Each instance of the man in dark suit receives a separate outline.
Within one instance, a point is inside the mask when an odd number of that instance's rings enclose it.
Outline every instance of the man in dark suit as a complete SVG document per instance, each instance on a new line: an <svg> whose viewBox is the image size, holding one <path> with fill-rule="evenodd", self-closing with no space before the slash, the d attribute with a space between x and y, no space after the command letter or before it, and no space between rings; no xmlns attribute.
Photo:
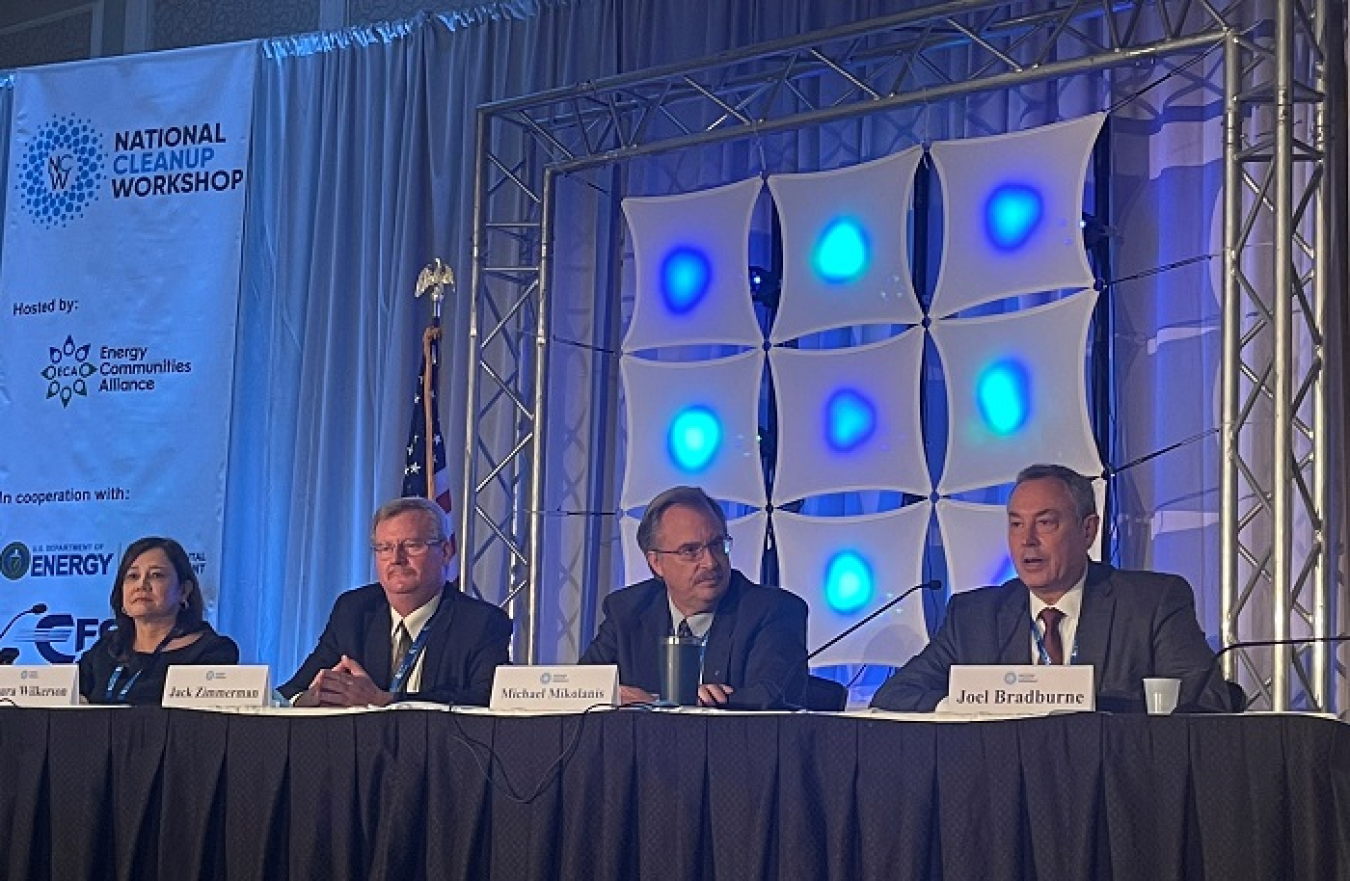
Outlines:
<svg viewBox="0 0 1350 881"><path fill-rule="evenodd" d="M1164 677L1181 679L1180 710L1231 711L1228 693L1196 619L1192 589L1180 576L1117 569L1089 561L1087 553L1100 527L1090 480L1060 465L1035 465L1021 471L1007 506L1009 547L1018 577L1001 586L984 588L952 596L943 625L928 645L878 689L871 706L896 711L932 711L947 694L950 667L954 664L1074 663L1093 666L1098 707L1105 710L1143 709L1143 677Z"/></svg>
<svg viewBox="0 0 1350 881"><path fill-rule="evenodd" d="M339 595L319 643L292 679L278 689L297 706L384 706L398 700L420 700L450 704L487 705L496 666L509 663L510 619L497 607L462 594L455 585L444 580L451 549L443 511L427 498L401 498L385 504L373 516L372 545L380 581Z"/></svg>
<svg viewBox="0 0 1350 881"><path fill-rule="evenodd" d="M580 660L584 664L618 664L623 703L652 702L660 687L659 655L661 640L672 635L691 635L704 641L699 702L701 706L760 709L797 704L806 682L806 604L799 597L781 589L758 586L729 565L730 540L723 509L699 488L680 486L661 493L645 510L636 538L655 577L612 593L604 602L605 621Z"/></svg>

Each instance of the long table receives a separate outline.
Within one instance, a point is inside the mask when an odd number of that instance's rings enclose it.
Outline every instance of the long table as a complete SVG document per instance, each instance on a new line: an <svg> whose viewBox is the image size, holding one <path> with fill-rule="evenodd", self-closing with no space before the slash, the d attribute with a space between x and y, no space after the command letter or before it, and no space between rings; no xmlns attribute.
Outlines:
<svg viewBox="0 0 1350 881"><path fill-rule="evenodd" d="M312 717L245 715L141 708L64 710L0 709L0 871L12 879L616 879L798 879L1319 879L1350 878L1350 725L1302 716L1155 717L1090 714L958 724L807 714L734 715L624 711L528 718L417 710Z"/></svg>

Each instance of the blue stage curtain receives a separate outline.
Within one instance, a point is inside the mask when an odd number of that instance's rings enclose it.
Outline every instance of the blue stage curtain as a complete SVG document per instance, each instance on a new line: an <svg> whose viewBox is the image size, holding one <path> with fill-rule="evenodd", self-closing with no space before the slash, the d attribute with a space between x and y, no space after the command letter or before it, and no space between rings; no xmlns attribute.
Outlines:
<svg viewBox="0 0 1350 881"><path fill-rule="evenodd" d="M523 2L516 0L384 26L282 39L262 43L245 245L218 625L238 641L244 660L272 664L275 677L288 677L317 639L337 594L373 579L368 543L370 513L400 491L414 380L429 306L411 296L417 273L434 255L446 259L457 271L462 293L446 302L442 409L453 471L459 472L466 388L467 296L472 225L474 116L478 103L610 73L615 67L609 3Z"/></svg>

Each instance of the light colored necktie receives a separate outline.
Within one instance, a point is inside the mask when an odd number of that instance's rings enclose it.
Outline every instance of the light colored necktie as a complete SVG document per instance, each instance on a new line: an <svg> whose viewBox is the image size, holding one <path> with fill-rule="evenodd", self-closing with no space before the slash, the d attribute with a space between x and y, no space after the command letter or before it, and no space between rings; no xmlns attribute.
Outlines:
<svg viewBox="0 0 1350 881"><path fill-rule="evenodd" d="M396 629L393 645L391 672L391 679L398 674L400 668L411 647L412 640L404 622L400 621ZM411 670L405 679L404 686L407 685L406 679L411 677Z"/></svg>

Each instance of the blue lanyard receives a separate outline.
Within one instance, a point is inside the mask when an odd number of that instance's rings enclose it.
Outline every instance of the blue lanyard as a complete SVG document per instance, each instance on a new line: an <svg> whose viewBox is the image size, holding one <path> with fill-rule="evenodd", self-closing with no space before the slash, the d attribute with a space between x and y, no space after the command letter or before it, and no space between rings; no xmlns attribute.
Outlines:
<svg viewBox="0 0 1350 881"><path fill-rule="evenodd" d="M1031 632L1038 651L1038 664L1048 666L1053 665L1034 617L1030 619ZM1069 660L1070 665L1076 664L1078 655L1077 635L1075 631L1075 637Z"/></svg>
<svg viewBox="0 0 1350 881"><path fill-rule="evenodd" d="M410 674L418 659L424 647L426 639L432 624L446 603L446 598L442 595L440 604L430 618L426 621L401 662L388 691L399 694L405 681Z"/></svg>
<svg viewBox="0 0 1350 881"><path fill-rule="evenodd" d="M124 663L119 663L114 670L106 686L104 699L104 703L125 703L129 692L138 680L142 672L153 664L167 644L179 635L178 628L174 627L160 642L148 660L131 675L123 687L118 691L114 701L114 693L117 684L128 666Z"/></svg>

